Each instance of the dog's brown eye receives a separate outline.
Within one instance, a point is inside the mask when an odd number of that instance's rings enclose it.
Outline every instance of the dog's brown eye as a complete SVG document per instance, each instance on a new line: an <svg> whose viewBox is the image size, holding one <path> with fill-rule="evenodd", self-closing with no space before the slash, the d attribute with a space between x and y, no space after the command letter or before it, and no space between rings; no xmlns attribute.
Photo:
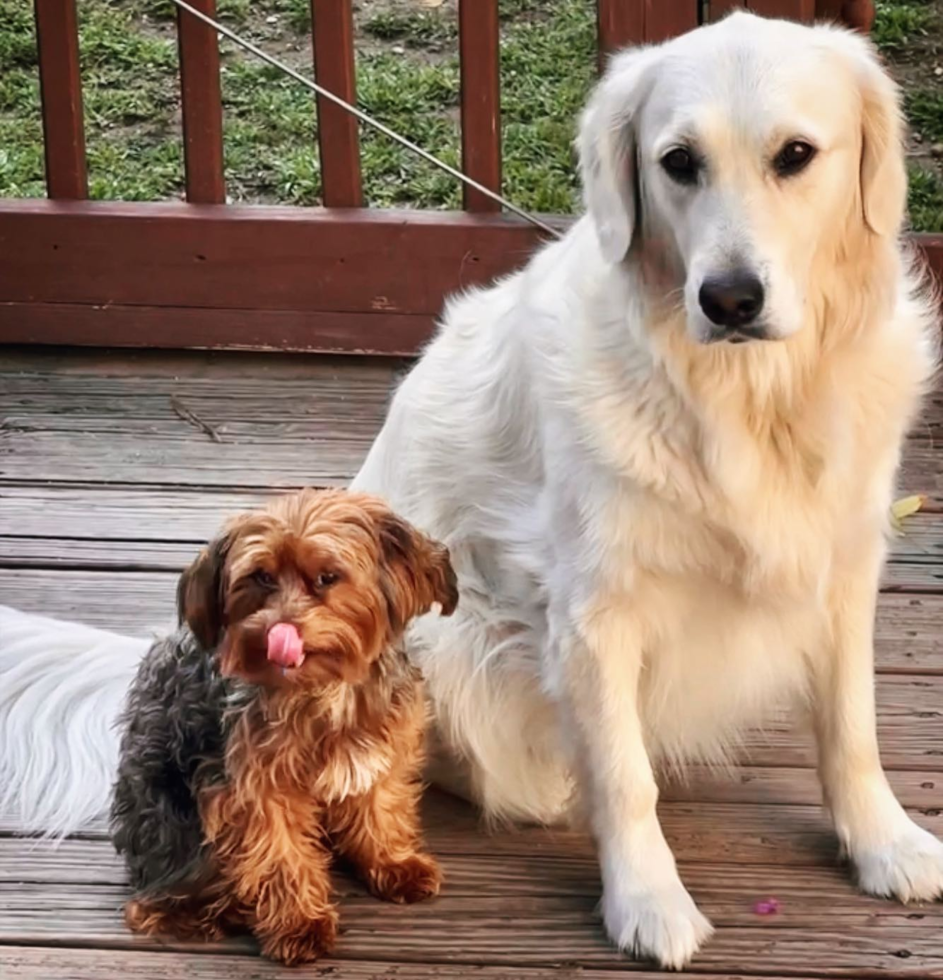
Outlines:
<svg viewBox="0 0 943 980"><path fill-rule="evenodd" d="M275 578L270 573L263 569L258 569L252 573L251 578L256 584L266 589L271 589L275 587L276 583Z"/></svg>
<svg viewBox="0 0 943 980"><path fill-rule="evenodd" d="M679 147L668 152L660 161L662 167L671 179L680 184L696 184L700 167L700 162L690 149Z"/></svg>
<svg viewBox="0 0 943 980"><path fill-rule="evenodd" d="M791 176L798 173L805 168L815 155L816 151L812 145L804 141L796 140L788 143L783 147L774 159L774 165L779 176Z"/></svg>
<svg viewBox="0 0 943 980"><path fill-rule="evenodd" d="M333 572L322 572L316 577L315 584L318 590L326 589L335 584L339 578L338 574Z"/></svg>

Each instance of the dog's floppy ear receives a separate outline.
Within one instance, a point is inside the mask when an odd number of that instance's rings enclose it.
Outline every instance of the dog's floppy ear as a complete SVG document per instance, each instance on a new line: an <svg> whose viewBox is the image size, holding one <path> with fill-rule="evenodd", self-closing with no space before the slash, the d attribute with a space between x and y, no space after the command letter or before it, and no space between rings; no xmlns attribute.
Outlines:
<svg viewBox="0 0 943 980"><path fill-rule="evenodd" d="M180 624L186 623L202 647L207 650L214 649L220 639L224 625L225 564L232 538L231 534L225 533L207 545L181 576L177 590L177 607Z"/></svg>
<svg viewBox="0 0 943 980"><path fill-rule="evenodd" d="M628 252L638 219L639 196L634 119L648 90L649 68L657 56L658 49L644 48L625 52L612 59L603 79L597 87L582 115L578 143L585 206L594 223L604 258L611 263L620 262Z"/></svg>
<svg viewBox="0 0 943 980"><path fill-rule="evenodd" d="M405 520L386 510L378 519L384 589L390 608L391 619L395 630L399 631L415 616L428 612L434 604L439 604L443 615L452 615L457 605L459 596L456 575L452 566L448 549L420 532Z"/></svg>
<svg viewBox="0 0 943 980"><path fill-rule="evenodd" d="M850 58L860 94L862 139L859 182L864 222L871 231L880 236L897 236L905 214L907 190L907 178L904 149L904 123L898 87L884 69L872 44L865 37L846 31L831 30L833 39L837 40L846 57Z"/></svg>
<svg viewBox="0 0 943 980"><path fill-rule="evenodd" d="M860 176L864 218L869 228L878 235L887 236L898 234L905 213L907 190L907 179L903 141L904 127L897 86L879 65L874 54L869 51L863 80L861 84L863 141Z"/></svg>

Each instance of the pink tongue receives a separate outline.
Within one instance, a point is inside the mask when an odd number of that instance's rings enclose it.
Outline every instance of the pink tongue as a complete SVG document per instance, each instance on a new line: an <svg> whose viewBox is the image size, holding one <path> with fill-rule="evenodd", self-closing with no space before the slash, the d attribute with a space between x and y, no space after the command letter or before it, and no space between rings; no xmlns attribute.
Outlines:
<svg viewBox="0 0 943 980"><path fill-rule="evenodd" d="M267 659L283 667L292 668L300 666L304 659L303 643L298 631L294 625L282 622L275 625L269 630L267 637Z"/></svg>

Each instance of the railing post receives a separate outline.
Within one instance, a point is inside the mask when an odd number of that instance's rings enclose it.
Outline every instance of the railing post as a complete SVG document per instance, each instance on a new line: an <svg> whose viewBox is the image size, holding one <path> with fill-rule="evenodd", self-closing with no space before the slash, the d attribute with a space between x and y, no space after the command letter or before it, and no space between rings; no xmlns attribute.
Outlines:
<svg viewBox="0 0 943 980"><path fill-rule="evenodd" d="M501 151L500 70L500 42L498 0L459 0L462 158L464 172L492 191L500 193L502 176ZM464 209L476 212L500 211L500 204L473 188L463 185Z"/></svg>
<svg viewBox="0 0 943 980"><path fill-rule="evenodd" d="M613 52L632 43L641 43L645 37L645 17L644 0L597 0L598 61L600 70L604 69L607 57Z"/></svg>
<svg viewBox="0 0 943 980"><path fill-rule="evenodd" d="M876 12L873 0L845 0L841 9L841 18L847 25L864 33L870 32L874 22Z"/></svg>
<svg viewBox="0 0 943 980"><path fill-rule="evenodd" d="M343 109L318 95L317 101L318 135L322 181L322 197L324 205L330 207L359 207L363 204L357 120ZM313 50L316 80L330 91L352 104L356 104L355 65L351 0L311 0L313 31Z"/></svg>
<svg viewBox="0 0 943 980"><path fill-rule="evenodd" d="M762 16L787 18L802 22L811 22L816 19L844 22L863 30L868 30L873 19L874 7L872 0L710 0L710 19L716 21L732 10L739 8L749 9Z"/></svg>
<svg viewBox="0 0 943 980"><path fill-rule="evenodd" d="M34 0L42 107L46 185L48 197L55 199L86 199L88 194L78 35L75 0Z"/></svg>
<svg viewBox="0 0 943 980"><path fill-rule="evenodd" d="M178 33L186 188L187 201L194 203L225 203L226 196L223 147L222 106L219 47L216 31L185 11L178 8ZM188 0L201 13L215 18L215 0Z"/></svg>
<svg viewBox="0 0 943 980"><path fill-rule="evenodd" d="M597 14L600 68L604 67L606 57L614 51L632 44L662 41L697 27L699 22L699 0L597 0Z"/></svg>

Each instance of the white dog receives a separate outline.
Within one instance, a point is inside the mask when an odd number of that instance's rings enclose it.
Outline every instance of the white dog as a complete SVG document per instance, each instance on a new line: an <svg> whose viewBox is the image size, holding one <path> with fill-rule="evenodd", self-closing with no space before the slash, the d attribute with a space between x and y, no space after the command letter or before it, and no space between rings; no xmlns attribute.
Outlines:
<svg viewBox="0 0 943 980"><path fill-rule="evenodd" d="M897 94L864 39L833 28L812 28L740 14L660 46L615 57L583 116L579 143L588 214L516 276L450 304L441 332L401 388L356 485L384 494L404 515L450 545L463 590L457 616L420 621L412 642L435 704L438 775L499 815L552 822L580 801L599 843L605 925L614 943L676 968L686 963L712 929L682 885L656 816L658 766L722 760L739 733L783 697L812 705L820 747L820 772L837 831L867 892L930 900L943 893L943 845L911 821L891 792L880 765L875 729L872 630L888 513L902 440L934 368L938 324L898 243L906 185ZM79 709L89 703L53 626L8 611L0 659L0 772L27 821L62 830L106 802L114 739ZM112 663L110 705L140 653L97 636L96 670ZM31 728L28 706L40 699L62 705L57 724ZM99 754L97 782L74 746L84 738ZM22 657L42 636L46 660L23 673Z"/></svg>
<svg viewBox="0 0 943 980"><path fill-rule="evenodd" d="M546 247L519 275L450 303L442 330L401 388L356 485L384 494L395 508L450 546L463 591L457 616L420 622L412 646L436 706L442 770L467 772L469 791L494 813L551 821L565 808L574 778L599 844L605 925L615 943L679 968L711 931L682 884L656 817L656 766L723 758L726 748L778 698L790 695L813 706L826 801L866 891L930 900L943 893L943 845L913 823L893 796L880 766L875 729L872 631L888 514L903 439L934 366L938 324L898 245L907 188L897 94L866 41L848 32L737 15L667 43L616 56L583 116L579 141L587 213L561 242Z"/></svg>

